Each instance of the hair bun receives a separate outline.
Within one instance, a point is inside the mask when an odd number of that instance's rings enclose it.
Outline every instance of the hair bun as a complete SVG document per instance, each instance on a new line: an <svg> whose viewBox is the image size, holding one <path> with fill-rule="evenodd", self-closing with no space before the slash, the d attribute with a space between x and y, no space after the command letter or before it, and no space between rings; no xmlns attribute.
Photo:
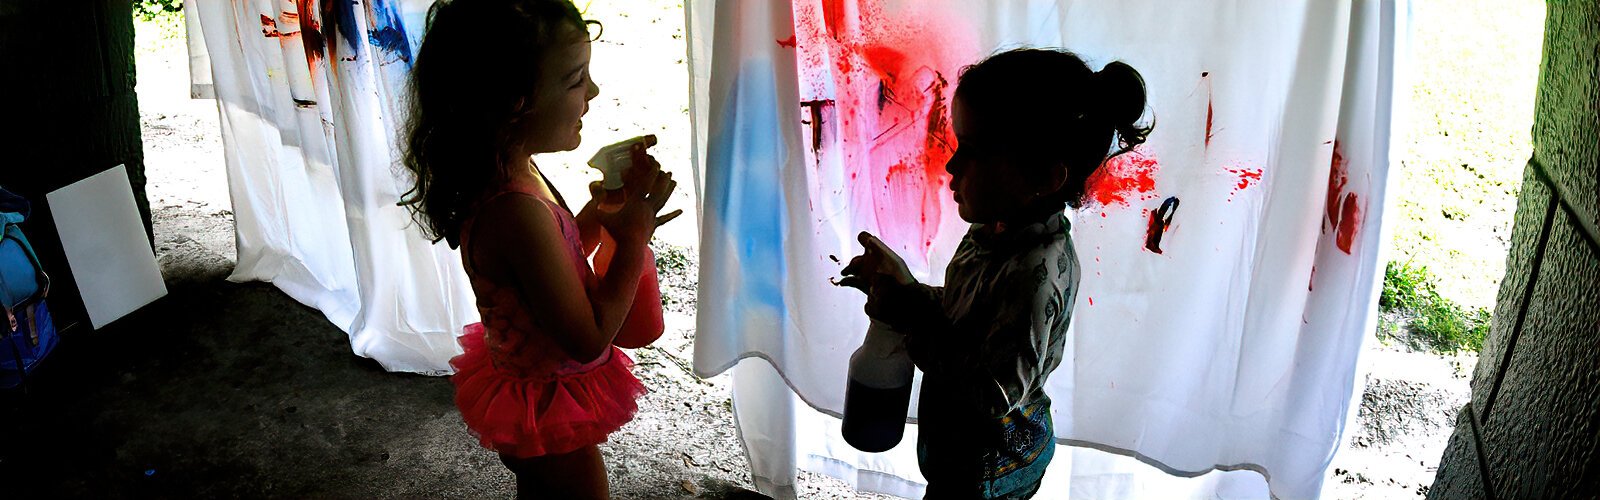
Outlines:
<svg viewBox="0 0 1600 500"><path fill-rule="evenodd" d="M1132 67L1120 61L1114 61L1092 75L1092 84L1096 94L1102 97L1091 102L1096 103L1093 113L1101 120L1109 124L1116 130L1122 149L1129 149L1143 143L1151 128L1136 126L1143 114L1146 106L1146 91L1142 76Z"/></svg>

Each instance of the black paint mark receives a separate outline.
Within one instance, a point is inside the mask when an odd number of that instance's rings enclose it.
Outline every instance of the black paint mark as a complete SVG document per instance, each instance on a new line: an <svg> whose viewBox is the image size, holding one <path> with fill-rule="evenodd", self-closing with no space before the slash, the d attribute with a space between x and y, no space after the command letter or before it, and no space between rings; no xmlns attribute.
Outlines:
<svg viewBox="0 0 1600 500"><path fill-rule="evenodd" d="M928 113L928 124L925 136L925 149L930 150L936 147L942 148L947 151L955 150L947 141L943 132L949 128L947 107L943 93L948 84L942 73L934 71L934 79L924 91L929 94L931 102Z"/></svg>
<svg viewBox="0 0 1600 500"><path fill-rule="evenodd" d="M1159 209L1151 212L1146 235L1145 249L1157 254L1163 254L1160 244L1163 234L1170 227L1172 220L1179 205L1179 199L1175 197L1169 197L1162 204Z"/></svg>
<svg viewBox="0 0 1600 500"><path fill-rule="evenodd" d="M834 106L834 101L830 99L820 100L805 101L801 103L801 107L809 110L810 116L809 124L811 128L812 148L814 154L819 154L822 142L823 120L823 107Z"/></svg>

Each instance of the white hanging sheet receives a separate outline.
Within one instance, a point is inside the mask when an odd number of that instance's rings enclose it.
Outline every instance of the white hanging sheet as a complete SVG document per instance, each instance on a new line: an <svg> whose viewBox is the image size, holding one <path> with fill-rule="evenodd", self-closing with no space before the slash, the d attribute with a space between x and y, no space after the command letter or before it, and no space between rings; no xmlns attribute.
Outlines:
<svg viewBox="0 0 1600 500"><path fill-rule="evenodd" d="M353 353L377 360L386 370L436 374L449 373L448 359L460 351L455 341L464 325L478 320L474 299L456 251L427 242L399 202L411 179L398 165L397 139L405 114L404 86L414 52L419 44L429 0L253 0L229 1L186 1L187 15L200 21L220 111L229 186L235 216L238 260L230 281L270 281L290 296L324 313L329 320L349 334Z"/></svg>
<svg viewBox="0 0 1600 500"><path fill-rule="evenodd" d="M696 371L707 377L734 367L735 417L760 490L791 497L797 468L838 476L863 489L913 498L921 493L912 425L900 447L883 454L860 454L841 441L836 417L842 407L847 359L867 330L861 293L828 283L856 249L854 233L872 230L903 255L920 281L937 284L966 226L956 214L942 169L951 133L939 121L961 68L1001 49L1025 45L1068 47L1096 68L1119 59L1141 71L1156 131L1138 152L1117 159L1091 187L1091 203L1070 214L1083 274L1066 361L1048 381L1060 449L1041 498L1180 498L1317 497L1352 410L1361 342L1374 325L1398 55L1403 54L1408 4L1391 0L1310 2L1244 1L1157 2L898 0L697 1L687 4L702 227ZM1172 197L1180 201L1168 227L1152 229L1151 218Z"/></svg>

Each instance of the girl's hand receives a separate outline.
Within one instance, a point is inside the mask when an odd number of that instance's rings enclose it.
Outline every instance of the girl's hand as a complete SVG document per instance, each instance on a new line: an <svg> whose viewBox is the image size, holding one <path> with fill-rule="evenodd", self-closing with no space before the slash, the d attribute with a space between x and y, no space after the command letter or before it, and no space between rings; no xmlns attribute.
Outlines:
<svg viewBox="0 0 1600 500"><path fill-rule="evenodd" d="M863 253L853 258L841 272L844 277L838 281L836 285L852 287L861 290L868 296L867 311L869 315L877 315L885 294L917 282L901 258L880 240L864 230L857 236L864 249Z"/></svg>
<svg viewBox="0 0 1600 500"><path fill-rule="evenodd" d="M646 244L653 235L655 228L681 214L681 210L658 216L676 186L670 173L661 172L659 162L639 148L635 150L634 166L630 171L621 194L621 206L614 209L596 208L596 217L601 226L620 244Z"/></svg>
<svg viewBox="0 0 1600 500"><path fill-rule="evenodd" d="M591 198L574 216L580 235L580 239L585 256L592 253L600 241L601 226L599 220L599 206L604 199L605 193L600 180L589 183L589 191Z"/></svg>

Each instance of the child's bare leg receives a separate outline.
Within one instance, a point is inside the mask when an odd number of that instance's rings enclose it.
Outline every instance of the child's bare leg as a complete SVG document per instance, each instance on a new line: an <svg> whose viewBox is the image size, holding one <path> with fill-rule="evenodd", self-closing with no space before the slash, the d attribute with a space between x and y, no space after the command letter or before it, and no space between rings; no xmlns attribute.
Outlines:
<svg viewBox="0 0 1600 500"><path fill-rule="evenodd" d="M519 499L561 498L580 499L609 499L609 485L603 460L597 445L591 445L566 454L550 455L528 458L516 458L501 454L501 460L516 476Z"/></svg>

